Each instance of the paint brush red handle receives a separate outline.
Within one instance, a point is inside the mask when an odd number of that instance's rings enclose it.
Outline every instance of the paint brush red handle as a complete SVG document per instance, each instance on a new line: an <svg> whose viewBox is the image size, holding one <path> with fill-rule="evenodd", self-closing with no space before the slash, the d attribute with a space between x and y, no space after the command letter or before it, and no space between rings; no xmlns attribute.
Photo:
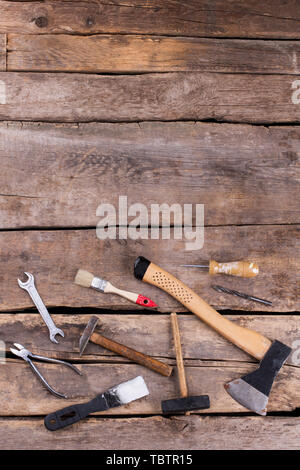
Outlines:
<svg viewBox="0 0 300 470"><path fill-rule="evenodd" d="M119 289L112 285L109 281L102 279L87 271L79 269L76 275L74 282L79 285L83 287L92 288L103 293L116 294L132 302L145 307L152 308L156 308L157 304L149 298L139 294Z"/></svg>
<svg viewBox="0 0 300 470"><path fill-rule="evenodd" d="M116 294L132 302L145 307L150 307L154 308L157 307L157 304L149 298L142 295L120 289L117 288L107 281L104 289L104 293L109 293Z"/></svg>

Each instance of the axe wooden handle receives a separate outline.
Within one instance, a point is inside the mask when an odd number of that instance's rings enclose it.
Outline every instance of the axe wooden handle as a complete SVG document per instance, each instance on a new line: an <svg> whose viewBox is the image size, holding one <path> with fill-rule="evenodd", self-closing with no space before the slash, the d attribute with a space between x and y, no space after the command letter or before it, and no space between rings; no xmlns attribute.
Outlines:
<svg viewBox="0 0 300 470"><path fill-rule="evenodd" d="M117 342L114 341L103 336L98 333L94 332L90 337L90 341L99 345L109 350L127 358L146 367L159 373L164 376L170 376L172 372L173 368L167 364L166 364L151 357Z"/></svg>
<svg viewBox="0 0 300 470"><path fill-rule="evenodd" d="M141 257L135 261L135 276L143 281L156 286L168 293L215 330L234 344L259 360L262 359L270 347L272 343L269 339L254 331L240 326L222 316L191 289L171 274L158 266Z"/></svg>

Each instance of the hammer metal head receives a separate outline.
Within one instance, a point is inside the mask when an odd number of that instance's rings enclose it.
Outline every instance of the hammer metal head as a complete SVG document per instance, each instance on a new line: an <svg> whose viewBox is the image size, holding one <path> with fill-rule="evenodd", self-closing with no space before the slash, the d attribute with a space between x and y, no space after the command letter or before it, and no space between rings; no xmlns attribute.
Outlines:
<svg viewBox="0 0 300 470"><path fill-rule="evenodd" d="M80 355L81 357L90 339L91 335L92 335L97 324L99 320L97 316L92 316L88 322L88 323L83 333L80 338L79 343L79 349Z"/></svg>
<svg viewBox="0 0 300 470"><path fill-rule="evenodd" d="M199 396L191 396L174 399L165 400L161 402L162 410L163 414L171 414L190 411L195 410L205 409L210 407L210 401L208 395L203 395Z"/></svg>
<svg viewBox="0 0 300 470"><path fill-rule="evenodd" d="M279 371L291 352L291 348L278 341L274 341L269 349L261 361L258 369L253 372L248 374L241 378L225 384L225 388L230 395L239 403L250 410L255 412L260 415L265 416L267 411L267 405L271 388L276 377Z"/></svg>

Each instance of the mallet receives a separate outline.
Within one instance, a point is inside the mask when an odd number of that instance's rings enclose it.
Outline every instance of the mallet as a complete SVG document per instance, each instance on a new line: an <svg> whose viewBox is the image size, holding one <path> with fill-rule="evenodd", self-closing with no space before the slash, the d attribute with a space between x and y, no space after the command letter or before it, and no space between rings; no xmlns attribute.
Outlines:
<svg viewBox="0 0 300 470"><path fill-rule="evenodd" d="M291 352L291 348L277 340L272 341L255 331L240 326L224 317L215 310L191 289L171 274L161 268L143 257L139 257L135 262L134 273L137 278L160 288L168 293L201 319L234 344L261 361L258 369L239 379L231 381L225 385L225 389L237 402L260 415L266 415L266 410L270 391L273 383L279 371Z"/></svg>
<svg viewBox="0 0 300 470"><path fill-rule="evenodd" d="M164 414L170 414L180 412L185 412L185 414L190 414L189 412L193 410L205 409L210 407L209 395L193 396L188 396L188 391L185 374L182 352L180 336L177 315L176 313L171 313L171 320L175 351L181 397L178 399L171 399L162 401L161 406Z"/></svg>
<svg viewBox="0 0 300 470"><path fill-rule="evenodd" d="M127 358L165 376L169 377L174 369L170 366L147 355L112 340L105 337L98 333L94 332L94 330L99 320L97 316L92 316L89 321L79 341L79 346L80 356L82 355L88 342L90 341L109 350Z"/></svg>

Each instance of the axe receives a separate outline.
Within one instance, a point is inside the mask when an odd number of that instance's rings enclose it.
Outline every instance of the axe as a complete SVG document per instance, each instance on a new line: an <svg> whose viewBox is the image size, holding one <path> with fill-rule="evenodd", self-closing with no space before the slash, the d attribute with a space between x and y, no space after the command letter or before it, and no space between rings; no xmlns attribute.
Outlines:
<svg viewBox="0 0 300 470"><path fill-rule="evenodd" d="M249 329L240 326L232 322L224 317L215 310L191 289L175 277L155 264L143 257L138 257L135 262L134 267L134 274L136 278L160 288L172 296L202 320L231 342L257 359L261 361L257 370L248 374L241 378L225 384L225 388L230 395L239 403L250 410L255 412L260 415L265 416L270 392L273 383L279 371L291 352L291 348L284 344L276 340L273 342L259 333Z"/></svg>

